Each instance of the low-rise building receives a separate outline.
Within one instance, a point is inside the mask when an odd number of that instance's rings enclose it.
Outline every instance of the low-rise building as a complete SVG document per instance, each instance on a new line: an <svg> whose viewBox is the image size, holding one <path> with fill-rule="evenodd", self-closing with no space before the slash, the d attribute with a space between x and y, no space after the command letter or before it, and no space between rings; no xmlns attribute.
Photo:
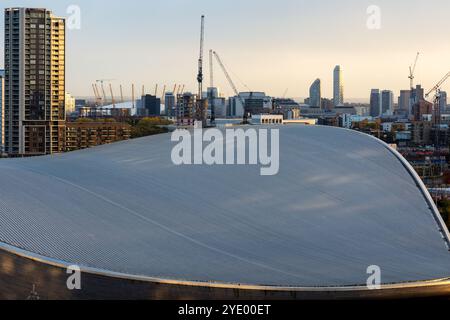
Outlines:
<svg viewBox="0 0 450 320"><path fill-rule="evenodd" d="M131 127L129 124L117 122L68 122L66 125L66 151L71 151L88 148L99 145L130 139L131 135Z"/></svg>

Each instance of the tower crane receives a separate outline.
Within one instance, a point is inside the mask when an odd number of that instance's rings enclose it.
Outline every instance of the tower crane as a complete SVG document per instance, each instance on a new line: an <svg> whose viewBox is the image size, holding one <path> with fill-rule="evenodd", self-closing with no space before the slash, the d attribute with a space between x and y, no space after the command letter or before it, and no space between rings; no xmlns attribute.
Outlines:
<svg viewBox="0 0 450 320"><path fill-rule="evenodd" d="M202 121L204 127L206 124L207 102L206 104L202 96L203 92L203 63L204 41L204 25L205 17L203 14L201 17L200 41L200 50L198 62L198 73L197 77L198 87L198 94L197 109L195 113L195 117L197 121Z"/></svg>
<svg viewBox="0 0 450 320"><path fill-rule="evenodd" d="M440 138L441 116L440 102L441 92L441 87L450 77L450 72L448 72L436 85L425 94L425 97L427 97L432 93L434 92L435 96L434 97L434 113L433 111L436 136L435 149L438 155L440 156L440 143L439 138ZM441 166L441 172L439 173L442 173L442 168Z"/></svg>
<svg viewBox="0 0 450 320"><path fill-rule="evenodd" d="M214 89L214 79L213 60L213 50L209 49L209 64L210 82L209 97L211 104L211 117L210 121L214 126L215 122L215 102Z"/></svg>
<svg viewBox="0 0 450 320"><path fill-rule="evenodd" d="M213 62L213 50L209 50L209 63L210 81L210 86L211 88L214 87L214 79Z"/></svg>
<svg viewBox="0 0 450 320"><path fill-rule="evenodd" d="M415 60L412 66L409 67L409 73L410 85L411 90L414 89L414 85L415 71L420 54L421 53L417 52Z"/></svg>
<svg viewBox="0 0 450 320"><path fill-rule="evenodd" d="M239 93L236 87L229 74L217 52L213 51L213 54L226 77L232 89L242 105L244 109L244 123L247 123L248 116L247 113L245 101Z"/></svg>
<svg viewBox="0 0 450 320"><path fill-rule="evenodd" d="M425 96L428 97L431 93L435 92L436 93L440 93L440 88L450 77L450 72L448 72L434 87L427 92Z"/></svg>

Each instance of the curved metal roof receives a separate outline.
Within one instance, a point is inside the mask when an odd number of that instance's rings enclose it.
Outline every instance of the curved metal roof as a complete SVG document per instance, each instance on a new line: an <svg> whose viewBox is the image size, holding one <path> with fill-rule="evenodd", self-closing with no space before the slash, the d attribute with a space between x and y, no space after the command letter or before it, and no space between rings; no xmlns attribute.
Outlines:
<svg viewBox="0 0 450 320"><path fill-rule="evenodd" d="M258 166L173 166L170 156L173 145L168 134L149 137L54 156L0 160L0 241L6 246L54 260L96 269L126 274L165 279L278 286L341 286L365 284L367 266L380 265L383 283L397 283L450 277L450 254L445 240L446 230L439 231L441 223L426 191L403 159L381 142L364 134L328 127L280 126L280 172L274 176L260 176Z"/></svg>

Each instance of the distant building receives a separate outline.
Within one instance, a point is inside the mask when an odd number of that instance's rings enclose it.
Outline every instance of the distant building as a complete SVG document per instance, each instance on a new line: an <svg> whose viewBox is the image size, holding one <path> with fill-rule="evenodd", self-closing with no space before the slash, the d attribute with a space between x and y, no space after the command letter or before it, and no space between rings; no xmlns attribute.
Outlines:
<svg viewBox="0 0 450 320"><path fill-rule="evenodd" d="M165 95L164 99L165 111L165 115L169 117L173 117L175 114L176 100L175 96L173 92L166 92Z"/></svg>
<svg viewBox="0 0 450 320"><path fill-rule="evenodd" d="M420 86L422 85L417 85L415 89L411 90L410 100L409 113L411 116L413 113L413 108L414 104L415 104L422 100L425 100L424 95L424 89Z"/></svg>
<svg viewBox="0 0 450 320"><path fill-rule="evenodd" d="M65 19L56 17L49 10L33 8L5 8L5 105L4 109L5 133L5 152L11 156L24 156L50 154L65 151Z"/></svg>
<svg viewBox="0 0 450 320"><path fill-rule="evenodd" d="M373 89L371 90L370 101L370 116L373 117L377 117L381 116L381 99L380 90L378 89Z"/></svg>
<svg viewBox="0 0 450 320"><path fill-rule="evenodd" d="M344 104L344 88L342 76L342 70L341 66L337 65L334 70L333 78L334 82L333 87L333 97L334 107L339 106Z"/></svg>
<svg viewBox="0 0 450 320"><path fill-rule="evenodd" d="M321 81L320 79L316 79L311 86L310 89L309 105L312 107L321 107Z"/></svg>
<svg viewBox="0 0 450 320"><path fill-rule="evenodd" d="M271 111L272 105L272 98L267 96L264 92L241 92L239 94L240 98L236 96L229 98L227 113L227 116L232 117L243 117L245 108L247 113L251 114L258 114L267 113ZM241 100L244 101L245 107L242 103Z"/></svg>
<svg viewBox="0 0 450 320"><path fill-rule="evenodd" d="M430 122L431 120L431 116L433 112L433 104L423 99L413 105L412 115L414 120L417 121L421 121L424 119L424 115L429 115L430 117Z"/></svg>
<svg viewBox="0 0 450 320"><path fill-rule="evenodd" d="M66 115L68 115L76 111L76 103L75 98L70 95L71 94L66 92L65 95L65 109Z"/></svg>
<svg viewBox="0 0 450 320"><path fill-rule="evenodd" d="M71 151L88 148L95 146L129 139L131 135L131 126L125 123L113 122L68 122L66 125L66 151Z"/></svg>
<svg viewBox="0 0 450 320"><path fill-rule="evenodd" d="M141 97L141 105L139 109L138 110L138 115L141 116L160 116L161 114L161 100L155 96L153 95L147 94Z"/></svg>
<svg viewBox="0 0 450 320"><path fill-rule="evenodd" d="M411 95L411 91L409 90L402 90L400 91L400 95L398 98L398 110L401 110L407 113L409 112L410 100Z"/></svg>
<svg viewBox="0 0 450 320"><path fill-rule="evenodd" d="M317 124L317 120L315 119L300 118L294 119L284 119L283 115L265 114L260 114L258 115L252 115L252 117L250 121L251 123L256 125L275 124L275 125L280 124L294 124L313 125Z"/></svg>
<svg viewBox="0 0 450 320"><path fill-rule="evenodd" d="M394 96L392 91L388 90L383 90L381 93L381 110L382 114L388 115L392 115L394 110Z"/></svg>
<svg viewBox="0 0 450 320"><path fill-rule="evenodd" d="M283 115L264 114L261 114L257 115L252 115L251 122L253 124L262 124L260 125L267 124L283 124Z"/></svg>
<svg viewBox="0 0 450 320"><path fill-rule="evenodd" d="M333 102L331 99L322 98L321 105L321 109L325 111L331 111L333 108L334 107Z"/></svg>
<svg viewBox="0 0 450 320"><path fill-rule="evenodd" d="M442 114L446 113L447 101L447 92L443 91L440 92L439 105L441 113Z"/></svg>
<svg viewBox="0 0 450 320"><path fill-rule="evenodd" d="M87 106L87 101L84 99L75 99L75 108L77 111L81 108L83 108Z"/></svg>
<svg viewBox="0 0 450 320"><path fill-rule="evenodd" d="M281 114L283 115L285 119L291 119L300 117L300 105L292 99L280 98L276 98L272 100L272 109L274 114Z"/></svg>
<svg viewBox="0 0 450 320"><path fill-rule="evenodd" d="M176 124L181 126L186 125L191 126L189 125L194 125L195 119L195 111L197 100L197 96L189 92L185 92L185 93L177 95L177 99L175 117L176 115Z"/></svg>
<svg viewBox="0 0 450 320"><path fill-rule="evenodd" d="M208 87L207 90L208 108L208 112L211 116L214 108L214 112L215 118L227 117L226 116L226 100L225 98L220 96L219 89L215 87Z"/></svg>

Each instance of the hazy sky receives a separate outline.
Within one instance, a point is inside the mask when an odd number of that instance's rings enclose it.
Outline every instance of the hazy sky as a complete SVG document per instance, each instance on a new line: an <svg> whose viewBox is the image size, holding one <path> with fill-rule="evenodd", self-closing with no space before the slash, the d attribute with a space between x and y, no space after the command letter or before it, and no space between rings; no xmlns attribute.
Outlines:
<svg viewBox="0 0 450 320"><path fill-rule="evenodd" d="M114 82L117 92L119 83L124 85L127 94L131 95L131 82L140 88L143 84L152 92L156 83L165 84L172 88L174 83L185 83L188 90L195 92L197 67L200 15L206 14L205 79L209 84L208 49L212 48L220 54L228 68L239 90L245 90L244 83L253 91L266 91L269 95L280 96L288 89L287 96L307 97L311 83L318 77L322 80L323 96L332 97L332 71L336 64L342 64L346 98L368 98L371 88L392 89L397 96L399 90L409 88L408 67L413 61L417 50L422 53L417 69L416 79L428 89L450 70L450 0L419 1L415 0L318 0L270 0L147 0L60 0L34 1L2 0L2 7L24 6L49 8L60 16L67 16L66 10L69 5L78 5L81 10L81 30L67 30L67 91L75 95L92 95L91 85L96 79L107 78L118 79ZM381 8L381 30L369 30L367 9L372 4ZM231 95L232 91L217 64L215 74L216 83L224 94ZM4 29L2 21L0 28L0 40L2 44ZM0 66L3 65L3 45L1 51ZM450 91L450 82L443 88Z"/></svg>

